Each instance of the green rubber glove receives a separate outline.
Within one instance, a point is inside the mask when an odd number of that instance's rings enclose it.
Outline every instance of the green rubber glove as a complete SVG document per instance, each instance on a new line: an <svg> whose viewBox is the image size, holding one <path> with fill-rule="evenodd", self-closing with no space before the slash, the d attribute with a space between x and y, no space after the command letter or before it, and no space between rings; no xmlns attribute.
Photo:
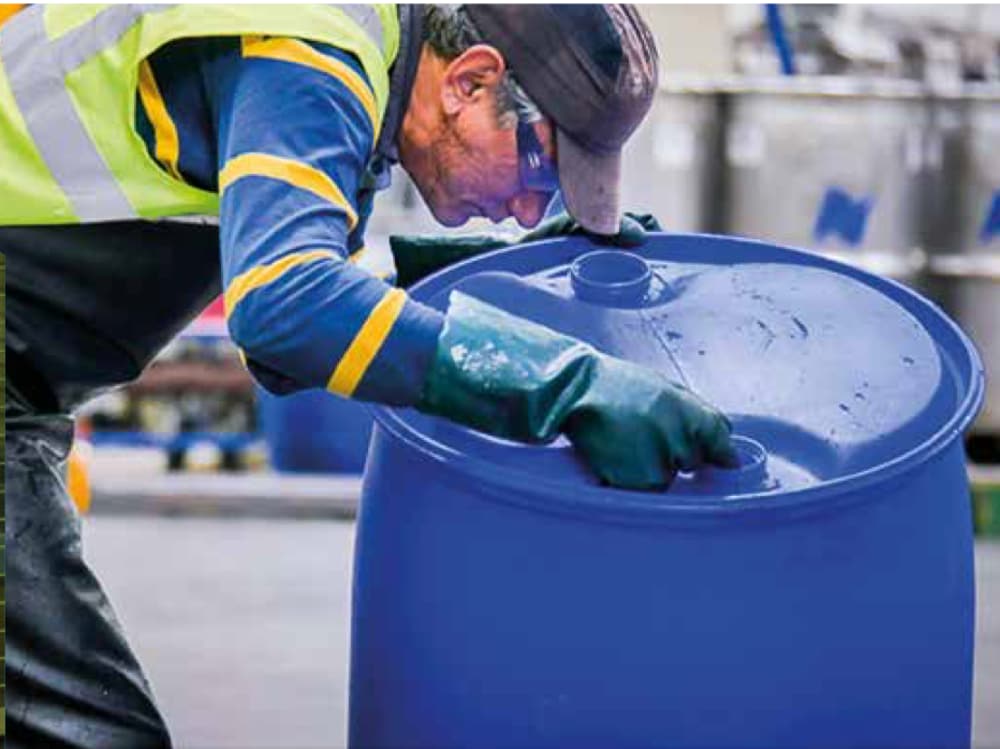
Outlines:
<svg viewBox="0 0 1000 749"><path fill-rule="evenodd" d="M509 246L507 241L486 235L474 235L450 237L446 236L426 236L390 235L389 240L397 275L397 287L407 288L423 278L443 268L483 253Z"/></svg>
<svg viewBox="0 0 1000 749"><path fill-rule="evenodd" d="M449 309L418 409L497 436L528 442L547 442L563 431L597 476L613 486L635 489L651 489L669 486L678 470L692 471L705 463L735 466L736 458L730 439L730 424L724 416L689 391L652 370L601 353L581 341L510 314L459 292L452 292Z"/></svg>
<svg viewBox="0 0 1000 749"><path fill-rule="evenodd" d="M585 229L574 219L565 212L544 221L521 237L520 243L524 243L563 236L575 235L588 237L596 244L600 244L626 248L637 247L644 243L646 231L660 231L661 227L657 219L650 214L638 214L627 212L623 215L618 234L609 236L593 234Z"/></svg>
<svg viewBox="0 0 1000 749"><path fill-rule="evenodd" d="M635 247L644 243L646 231L659 231L661 226L651 214L624 213L619 234L609 237L590 234L565 212L542 222L515 242L511 242L486 235L454 236L425 236L391 235L389 240L397 274L397 285L401 288L407 288L423 278L445 267L486 252L517 244L571 235L588 236L596 243L622 247Z"/></svg>

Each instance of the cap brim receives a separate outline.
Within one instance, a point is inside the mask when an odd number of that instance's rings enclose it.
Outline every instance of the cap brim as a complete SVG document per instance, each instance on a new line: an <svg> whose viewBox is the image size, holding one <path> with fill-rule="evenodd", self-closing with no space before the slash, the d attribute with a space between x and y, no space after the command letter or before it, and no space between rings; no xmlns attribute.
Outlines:
<svg viewBox="0 0 1000 749"><path fill-rule="evenodd" d="M620 190L621 150L605 153L593 153L582 148L561 130L557 130L558 166L560 185L567 212L588 231L603 235L613 235L619 233L620 221Z"/></svg>

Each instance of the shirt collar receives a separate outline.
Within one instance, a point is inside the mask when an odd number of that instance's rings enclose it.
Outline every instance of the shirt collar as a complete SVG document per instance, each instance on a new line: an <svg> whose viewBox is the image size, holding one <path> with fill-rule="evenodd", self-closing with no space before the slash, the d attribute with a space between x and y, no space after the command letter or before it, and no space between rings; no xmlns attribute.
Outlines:
<svg viewBox="0 0 1000 749"><path fill-rule="evenodd" d="M397 138L408 105L417 71L423 39L423 8L418 5L402 4L397 6L400 29L399 51L389 74L389 97L380 135L374 151L373 166L379 189L388 186L390 167L399 161Z"/></svg>

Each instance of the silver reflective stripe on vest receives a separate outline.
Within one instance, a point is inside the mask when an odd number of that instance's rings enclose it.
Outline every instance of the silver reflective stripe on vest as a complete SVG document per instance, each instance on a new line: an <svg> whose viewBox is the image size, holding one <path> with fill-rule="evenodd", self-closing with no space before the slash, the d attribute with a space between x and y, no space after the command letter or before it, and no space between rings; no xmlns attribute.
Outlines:
<svg viewBox="0 0 1000 749"><path fill-rule="evenodd" d="M114 5L104 9L88 22L71 30L49 44L55 49L54 56L64 75L74 70L105 49L112 46L146 14L161 12L172 9L176 5L160 4Z"/></svg>
<svg viewBox="0 0 1000 749"><path fill-rule="evenodd" d="M383 45L384 36L380 17L374 7L367 5L336 5L335 7L343 12L362 29L375 44L380 52L384 54Z"/></svg>
<svg viewBox="0 0 1000 749"><path fill-rule="evenodd" d="M147 12L172 6L112 6L102 11L90 21L72 30L54 42L49 41L46 34L42 6L33 6L22 11L0 28L0 54L12 92L36 147L50 172L68 199L78 220L82 222L134 218L136 213L91 139L65 86L65 75L116 41Z"/></svg>

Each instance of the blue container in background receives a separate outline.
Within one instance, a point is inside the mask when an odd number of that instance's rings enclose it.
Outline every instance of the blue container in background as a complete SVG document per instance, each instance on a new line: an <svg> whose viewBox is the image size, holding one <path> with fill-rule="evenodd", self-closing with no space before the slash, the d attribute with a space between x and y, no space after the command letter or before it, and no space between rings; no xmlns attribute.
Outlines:
<svg viewBox="0 0 1000 749"><path fill-rule="evenodd" d="M355 564L349 738L353 747L967 747L970 740L974 617L972 529L962 436L981 404L984 378L978 357L964 334L934 306L900 285L812 254L745 240L708 236L654 235L640 251L598 251L582 239L564 239L496 252L447 269L414 287L412 296L443 310L453 288L590 342L603 351L659 369L720 407L733 419L743 467L680 475L668 492L630 492L601 487L562 438L547 446L527 446L498 439L408 410L379 409L359 516Z"/></svg>
<svg viewBox="0 0 1000 749"><path fill-rule="evenodd" d="M257 399L259 427L269 450L272 465L277 471L297 473L336 473L359 474L363 473L373 426L373 417L369 407L359 402L341 398L319 389L307 390L285 396L275 396L257 387Z"/></svg>

